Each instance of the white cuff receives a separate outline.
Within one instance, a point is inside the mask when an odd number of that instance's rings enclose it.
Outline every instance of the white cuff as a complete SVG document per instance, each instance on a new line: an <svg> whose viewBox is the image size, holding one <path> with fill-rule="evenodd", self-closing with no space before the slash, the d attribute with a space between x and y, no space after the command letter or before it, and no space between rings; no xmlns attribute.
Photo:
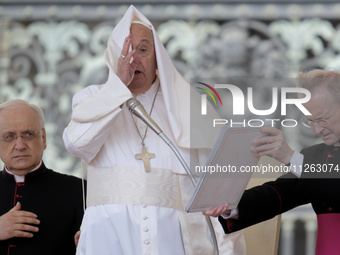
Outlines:
<svg viewBox="0 0 340 255"><path fill-rule="evenodd" d="M239 212L238 208L233 208L235 209L232 209L230 214L224 213L225 214L221 214L221 218L222 217L225 219L238 219L239 213Z"/></svg>
<svg viewBox="0 0 340 255"><path fill-rule="evenodd" d="M295 150L291 158L290 163L290 169L289 169L291 173L298 177L301 177L302 172L302 168L304 156L300 153L296 151Z"/></svg>

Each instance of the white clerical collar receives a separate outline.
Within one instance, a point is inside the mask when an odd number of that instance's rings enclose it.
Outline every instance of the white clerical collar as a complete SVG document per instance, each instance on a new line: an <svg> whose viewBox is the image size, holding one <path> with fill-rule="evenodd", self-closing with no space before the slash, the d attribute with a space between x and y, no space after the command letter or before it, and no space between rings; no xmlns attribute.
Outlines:
<svg viewBox="0 0 340 255"><path fill-rule="evenodd" d="M17 175L8 170L6 166L5 167L5 171L9 174L13 175L17 183L24 182L25 182L25 175L21 176L22 175ZM41 160L37 167L36 167L29 172L32 172L38 169L42 164L42 160Z"/></svg>

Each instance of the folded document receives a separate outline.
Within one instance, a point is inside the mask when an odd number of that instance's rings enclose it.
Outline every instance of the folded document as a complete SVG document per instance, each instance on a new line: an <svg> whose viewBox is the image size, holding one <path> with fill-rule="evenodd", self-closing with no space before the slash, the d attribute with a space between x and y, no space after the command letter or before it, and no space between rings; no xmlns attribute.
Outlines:
<svg viewBox="0 0 340 255"><path fill-rule="evenodd" d="M201 166L197 169L204 173L197 185L194 193L191 199L186 206L186 212L202 212L222 204L228 203L228 208L232 209L236 208L247 185L251 177L253 172L251 168L258 164L259 159L254 156L251 151L253 140L264 135L260 131L262 127L230 127L226 126L220 131L220 135L215 145L205 166Z"/></svg>

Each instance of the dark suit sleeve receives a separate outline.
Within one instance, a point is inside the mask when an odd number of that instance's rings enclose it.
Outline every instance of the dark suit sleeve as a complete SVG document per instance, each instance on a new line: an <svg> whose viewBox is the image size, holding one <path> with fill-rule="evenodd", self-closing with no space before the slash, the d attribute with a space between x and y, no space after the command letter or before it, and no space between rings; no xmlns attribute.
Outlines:
<svg viewBox="0 0 340 255"><path fill-rule="evenodd" d="M289 173L279 178L275 181L264 183L264 184L245 191L238 205L239 212L239 216L237 220L231 219L224 219L221 217L218 218L224 229L225 233L229 233L237 231L247 227L272 218L299 205L305 204L310 202L312 196L310 193L310 189L306 189L306 180L300 179Z"/></svg>

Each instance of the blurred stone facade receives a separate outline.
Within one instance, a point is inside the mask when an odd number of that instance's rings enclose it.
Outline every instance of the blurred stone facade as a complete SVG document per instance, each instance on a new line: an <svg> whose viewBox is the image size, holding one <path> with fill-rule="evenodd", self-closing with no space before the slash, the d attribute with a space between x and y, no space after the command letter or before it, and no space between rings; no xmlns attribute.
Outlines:
<svg viewBox="0 0 340 255"><path fill-rule="evenodd" d="M282 1L278 3L265 1L141 1L129 1L151 20L180 73L189 81L194 77L215 77L222 78L235 77L277 79L294 78L298 72L315 68L340 70L340 4L335 1L326 1L319 3L312 1ZM70 119L72 98L75 92L90 84L101 84L105 82L108 74L103 55L109 35L129 6L125 1L88 1L84 0L66 1L49 1L45 0L27 1L0 1L0 102L10 99L19 98L27 100L42 107L46 116L48 140L48 146L45 152L44 160L49 167L59 171L81 176L80 161L68 154L64 147L62 136L63 131ZM317 141L312 131L305 128L297 128L287 134L287 140L298 149L312 144ZM266 96L266 87L260 88ZM303 248L303 252L308 253L308 248Z"/></svg>

